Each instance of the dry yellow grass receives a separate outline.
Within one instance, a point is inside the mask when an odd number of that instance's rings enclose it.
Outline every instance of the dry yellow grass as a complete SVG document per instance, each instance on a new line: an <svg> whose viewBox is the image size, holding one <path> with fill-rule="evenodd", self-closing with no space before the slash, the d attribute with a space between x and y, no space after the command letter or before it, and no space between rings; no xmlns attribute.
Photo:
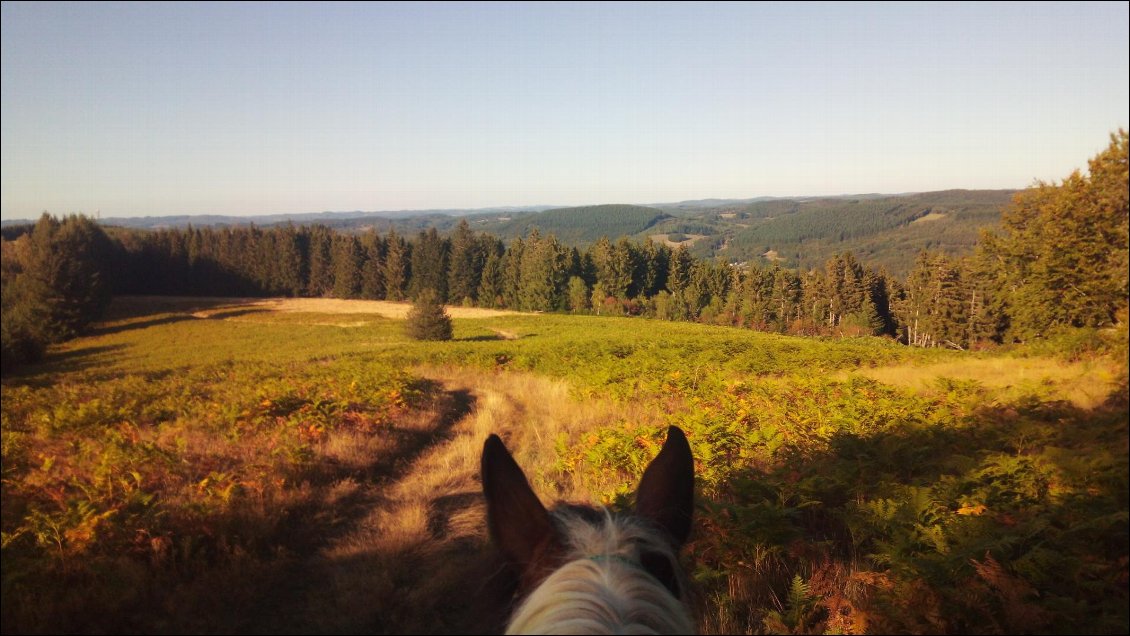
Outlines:
<svg viewBox="0 0 1130 636"><path fill-rule="evenodd" d="M593 428L618 419L634 417L631 406L598 400L576 401L565 382L521 373L484 374L480 371L449 368L416 369L416 373L440 382L460 407L455 411L464 415L447 427L443 440L427 449L412 465L398 472L404 476L381 492L380 502L360 523L322 552L331 575L333 604L362 603L379 597L385 615L371 619L395 632L489 631L499 629L509 598L489 547L479 472L483 442L492 432L501 435L547 506L557 499L597 503L593 495L603 484L578 483L556 471L555 443L560 434L572 439ZM387 613L395 607L412 608L412 612L394 616ZM371 624L335 626L347 630L371 628ZM354 608L341 616L357 616Z"/></svg>
<svg viewBox="0 0 1130 636"><path fill-rule="evenodd" d="M1079 408L1090 409L1100 405L1116 389L1119 367L1113 360L1102 358L1071 362L1050 358L994 358L971 358L958 361L925 365L901 365L855 370L841 374L842 378L852 374L865 376L886 384L920 390L936 389L936 382L941 378L974 381L988 388L1003 390L1002 398L1012 397L1037 391L1044 395L1070 402Z"/></svg>
<svg viewBox="0 0 1130 636"><path fill-rule="evenodd" d="M412 306L411 303L369 300L350 300L327 298L277 298L254 301L252 305L275 311L288 312L358 314L371 313L394 319L405 319ZM516 314L520 312L457 306L446 306L447 313L454 318L486 318Z"/></svg>
<svg viewBox="0 0 1130 636"><path fill-rule="evenodd" d="M393 319L405 319L412 306L410 302L324 298L239 298L185 297L161 297L160 302L169 309L181 309L198 318L209 318L236 309L252 308L271 311L331 314L374 314ZM445 308L453 318L487 318L518 314L522 312L450 305ZM117 302L124 303L135 302L143 305L151 300L142 298L121 297Z"/></svg>
<svg viewBox="0 0 1130 636"><path fill-rule="evenodd" d="M911 224L931 222L943 219L948 217L948 213L932 211L912 221Z"/></svg>

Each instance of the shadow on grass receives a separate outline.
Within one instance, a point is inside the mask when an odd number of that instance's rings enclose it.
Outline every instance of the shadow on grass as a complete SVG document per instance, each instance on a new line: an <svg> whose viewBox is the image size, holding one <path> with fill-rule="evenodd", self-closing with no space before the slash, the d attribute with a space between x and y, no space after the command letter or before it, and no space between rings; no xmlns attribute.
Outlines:
<svg viewBox="0 0 1130 636"><path fill-rule="evenodd" d="M58 373L82 371L104 366L109 358L129 347L124 344L112 344L49 352L43 360L36 363L15 367L4 375L5 380L29 385L40 386L47 383L47 379L40 380L41 376L51 378Z"/></svg>
<svg viewBox="0 0 1130 636"><path fill-rule="evenodd" d="M1058 401L999 405L974 410L961 426L946 427L915 423L869 435L833 434L824 452L796 453L768 471L751 468L735 472L723 488L722 501L706 503L708 525L720 536L699 537L696 553L726 552L725 545L755 546L773 555L770 564L730 588L742 591L742 598L729 598L736 616L757 616L787 597L794 574L806 580L835 563L844 570L879 572L885 582L865 592L869 626L881 633L941 630L948 633L1030 633L1037 632L1124 633L1127 625L1128 499L1127 401L1125 384L1102 406L1091 411ZM815 622L793 628L821 631L832 627ZM1000 563L999 574L983 564Z"/></svg>
<svg viewBox="0 0 1130 636"><path fill-rule="evenodd" d="M156 318L124 321L116 322L113 324L103 324L91 330L89 335L94 336L104 336L176 323L191 320L197 319L191 315L181 314L175 314L173 315L166 315Z"/></svg>
<svg viewBox="0 0 1130 636"><path fill-rule="evenodd" d="M244 297L201 297L179 296L116 296L108 308L103 319L107 321L126 320L167 313L191 313L227 307L235 307L260 302L262 298Z"/></svg>
<svg viewBox="0 0 1130 636"><path fill-rule="evenodd" d="M251 499L202 517L190 510L169 508L172 550L156 561L147 541L137 545L136 553L91 554L91 561L75 568L68 567L40 585L24 580L9 586L9 574L23 570L18 560L6 561L3 612L4 633L326 633L483 632L446 607L468 603L466 575L485 576L494 568L491 552L474 542L454 541L398 546L394 554L381 554L378 561L416 564L398 574L418 581L446 581L446 595L433 598L435 612L417 612L418 599L399 607L377 590L390 581L387 572L373 571L372 552L362 552L355 558L329 559L321 551L355 531L358 525L386 501L386 495L424 452L450 435L451 427L474 409L475 397L467 390L446 391L438 382L424 380L412 387L425 393L427 406L417 415L432 418L427 427L397 426L376 432L392 444L365 465L328 459L301 466L286 479L301 499L281 511ZM429 516L428 527L442 533L447 517L479 501L478 494L466 493L441 501ZM384 594L416 599L417 590L393 584ZM340 593L350 594L358 605L344 605ZM217 458L199 457L202 466L217 462Z"/></svg>
<svg viewBox="0 0 1130 636"><path fill-rule="evenodd" d="M201 317L205 319L218 320L223 320L237 318L250 315L269 313L269 310L261 308L249 308L245 309L234 309L215 312Z"/></svg>

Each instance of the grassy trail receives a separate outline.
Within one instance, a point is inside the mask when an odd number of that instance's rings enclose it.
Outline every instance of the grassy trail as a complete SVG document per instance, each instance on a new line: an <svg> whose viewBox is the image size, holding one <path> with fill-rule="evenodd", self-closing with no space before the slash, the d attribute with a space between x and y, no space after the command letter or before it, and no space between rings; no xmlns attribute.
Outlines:
<svg viewBox="0 0 1130 636"><path fill-rule="evenodd" d="M493 432L505 439L547 505L557 498L590 501L596 497L581 484L555 473L555 441L559 435L577 434L624 410L624 406L600 400L576 401L565 382L521 373L491 374L453 367L416 368L416 373L443 386L462 415L443 431L442 439L425 450L396 482L382 489L383 497L355 527L318 555L327 573L326 603L310 608L313 617L342 616L342 622L312 626L319 631L343 632L374 631L382 633L492 633L500 630L507 614L511 593L489 546L479 472L482 441ZM359 613L357 607L373 607L372 614Z"/></svg>

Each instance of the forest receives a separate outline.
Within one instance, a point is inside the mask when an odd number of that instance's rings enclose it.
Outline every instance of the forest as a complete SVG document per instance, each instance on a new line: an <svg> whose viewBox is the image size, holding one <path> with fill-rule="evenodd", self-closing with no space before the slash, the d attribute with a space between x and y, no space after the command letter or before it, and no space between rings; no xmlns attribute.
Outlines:
<svg viewBox="0 0 1130 636"><path fill-rule="evenodd" d="M1038 184L1017 194L1004 212L998 232L984 232L972 257L956 258L937 250L920 252L905 280L864 266L851 252L834 254L819 267L800 270L692 258L687 248L603 237L581 250L535 228L508 244L496 236L474 232L464 220L446 237L431 228L408 238L394 232L338 233L324 226L181 228L149 231L103 228L81 215L58 219L45 214L30 231L3 243L4 360L34 360L48 343L72 336L98 315L112 295L288 296L407 300L430 288L443 303L538 312L562 312L656 317L799 335L883 335L910 345L966 349L1041 338L1067 327L1102 327L1114 324L1127 299L1127 134L1112 134L1110 146L1090 161L1088 174L1073 173L1060 184ZM902 208L881 210L873 204L861 204L859 213L881 224ZM608 212L598 206L579 210L583 216ZM637 217L649 209L620 206Z"/></svg>

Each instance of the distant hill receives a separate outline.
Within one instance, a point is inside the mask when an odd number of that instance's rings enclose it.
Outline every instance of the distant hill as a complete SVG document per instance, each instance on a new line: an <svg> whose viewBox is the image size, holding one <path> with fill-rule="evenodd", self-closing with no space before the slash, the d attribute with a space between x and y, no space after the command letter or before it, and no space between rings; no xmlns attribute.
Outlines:
<svg viewBox="0 0 1130 636"><path fill-rule="evenodd" d="M253 224L265 227L282 223L321 224L343 232L394 231L409 237L433 227L445 235L465 219L472 229L510 240L527 235L535 226L542 234L554 234L563 244L584 247L605 236L614 241L624 237L641 242L649 237L669 245L685 245L696 257L759 265L777 263L790 269L821 267L833 254L851 250L864 265L884 269L901 278L908 272L921 249L938 249L952 255L970 254L978 239L980 228L995 226L1015 190L949 190L895 195L867 194L815 197L728 199L703 199L645 206L620 204L573 207L527 206L463 209L372 212L335 212L247 217L213 215L102 219L101 224L146 229L192 225L197 227ZM4 236L10 239L23 230L13 227L30 221L4 221Z"/></svg>
<svg viewBox="0 0 1130 636"><path fill-rule="evenodd" d="M188 226L199 227L245 226L252 224L263 227L287 223L302 225L318 224L343 229L371 226L388 228L394 226L400 231L400 222L409 227L431 227L430 223L419 219L430 219L434 220L482 217L513 216L548 210L557 206L536 205L472 209L454 208L450 209L371 211L328 211L322 212L244 216L222 215L180 215L129 217L108 217L98 219L101 224L111 226L142 229L157 229ZM17 220L2 221L2 227L34 224L36 220Z"/></svg>
<svg viewBox="0 0 1130 636"><path fill-rule="evenodd" d="M633 236L644 232L669 215L656 208L633 205L612 204L554 209L518 218L493 228L493 232L505 238L524 236L535 226L542 234L552 234L565 244L584 246L595 242L602 237L607 237L613 241L623 236Z"/></svg>
<svg viewBox="0 0 1130 636"><path fill-rule="evenodd" d="M699 242L693 251L702 256L723 258L732 262L769 263L766 254L784 266L804 268L818 267L837 252L852 251L861 262L877 267L884 267L900 277L910 270L918 252L924 249L938 249L954 255L969 253L978 240L980 228L995 226L1015 190L950 190L897 196L764 201L752 203L729 213L718 213L718 220L710 219L718 231L709 242Z"/></svg>

